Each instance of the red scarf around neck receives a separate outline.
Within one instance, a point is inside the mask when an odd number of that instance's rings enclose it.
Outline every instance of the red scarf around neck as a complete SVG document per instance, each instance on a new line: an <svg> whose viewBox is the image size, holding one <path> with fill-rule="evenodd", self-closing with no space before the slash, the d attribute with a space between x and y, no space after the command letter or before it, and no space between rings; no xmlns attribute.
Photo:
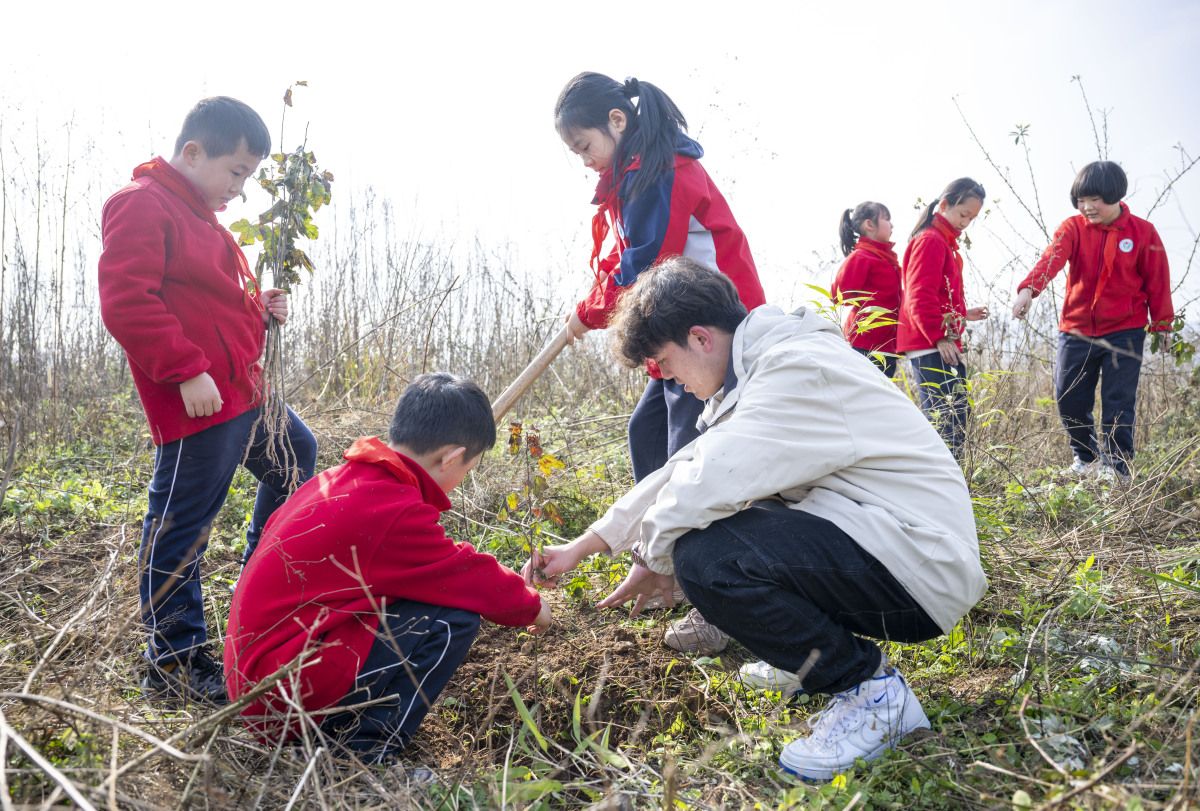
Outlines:
<svg viewBox="0 0 1200 811"><path fill-rule="evenodd" d="M946 219L939 213L935 212L932 223L932 227L934 228L944 237L954 256L960 274L964 265L963 259L959 251L958 238L962 232L952 227Z"/></svg>
<svg viewBox="0 0 1200 811"><path fill-rule="evenodd" d="M1094 309L1114 269L1117 250L1120 240L1116 237L1120 229L1116 224L1129 209L1124 203L1120 203L1121 212L1112 223L1106 224L1086 222L1085 227L1092 228L1105 232L1103 246L1102 263L1098 279L1092 300L1092 305Z"/></svg>
<svg viewBox="0 0 1200 811"><path fill-rule="evenodd" d="M251 311L265 311L259 295L256 279L250 271L245 256L231 233L218 222L214 212L202 198L197 187L166 160L160 156L136 167L133 172L133 180L147 175L156 180L186 203L191 210L199 217L210 224L224 239L234 257Z"/></svg>
<svg viewBox="0 0 1200 811"><path fill-rule="evenodd" d="M862 250L875 256L891 263L898 272L900 269L900 264L897 256L893 249L894 242L882 242L871 239L865 236L860 236L855 246L855 250Z"/></svg>

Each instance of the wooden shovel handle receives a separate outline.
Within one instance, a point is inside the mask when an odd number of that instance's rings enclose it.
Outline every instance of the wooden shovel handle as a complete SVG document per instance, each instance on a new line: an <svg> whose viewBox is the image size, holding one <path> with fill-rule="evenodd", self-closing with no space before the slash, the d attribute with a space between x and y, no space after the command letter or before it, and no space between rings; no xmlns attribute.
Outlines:
<svg viewBox="0 0 1200 811"><path fill-rule="evenodd" d="M493 404L493 413L495 422L498 426L515 403L531 386L534 382L549 366L555 358L569 342L572 336L569 326L565 325L562 328L510 385L504 391Z"/></svg>

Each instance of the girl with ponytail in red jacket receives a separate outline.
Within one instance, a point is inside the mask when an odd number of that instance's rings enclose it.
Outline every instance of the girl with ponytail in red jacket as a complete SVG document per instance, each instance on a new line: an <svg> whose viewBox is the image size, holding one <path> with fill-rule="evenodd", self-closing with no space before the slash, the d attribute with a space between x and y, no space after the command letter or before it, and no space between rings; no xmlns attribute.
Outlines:
<svg viewBox="0 0 1200 811"><path fill-rule="evenodd" d="M748 310L766 302L746 237L735 220L726 201L698 160L704 152L698 143L686 135L686 120L674 102L657 86L630 77L621 83L599 73L583 72L566 84L555 105L555 127L565 144L600 176L593 202L599 207L592 220L594 285L567 320L576 338L591 330L605 328L618 299L636 280L639 273L669 256L685 255L730 277ZM664 381L652 365L647 366L651 379L629 422L629 445L634 477L638 481L664 465L668 457L699 435L695 426L704 403L672 381ZM611 251L601 259L602 250L610 232L616 237Z"/></svg>
<svg viewBox="0 0 1200 811"><path fill-rule="evenodd" d="M984 188L970 177L952 181L926 209L912 233L903 260L904 292L897 333L897 349L910 360L922 410L936 426L956 457L961 457L970 405L964 385L966 370L961 339L967 322L988 318L987 307L967 308L963 291L963 262L957 239L981 211L985 195Z"/></svg>
<svg viewBox="0 0 1200 811"><path fill-rule="evenodd" d="M896 321L901 301L901 267L890 240L892 227L889 209L881 203L867 201L844 211L840 221L839 234L845 260L838 271L831 288L831 295L836 303L849 306L850 310L844 325L844 335L855 350L869 358L890 378L896 374Z"/></svg>

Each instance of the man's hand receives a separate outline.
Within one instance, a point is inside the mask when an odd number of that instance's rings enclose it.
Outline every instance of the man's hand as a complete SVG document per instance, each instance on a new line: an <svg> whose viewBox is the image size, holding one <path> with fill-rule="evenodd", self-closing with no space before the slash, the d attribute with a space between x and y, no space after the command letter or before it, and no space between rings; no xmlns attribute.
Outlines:
<svg viewBox="0 0 1200 811"><path fill-rule="evenodd" d="M674 576L658 574L647 568L635 563L626 579L616 590L597 605L598 609L622 605L632 599L637 599L630 615L631 619L639 615L646 602L660 590L665 603L672 608L675 604L674 595L676 584Z"/></svg>
<svg viewBox="0 0 1200 811"><path fill-rule="evenodd" d="M205 372L180 384L180 392L188 417L191 418L211 416L221 410L223 402L214 381L209 374Z"/></svg>
<svg viewBox="0 0 1200 811"><path fill-rule="evenodd" d="M572 334L568 341L568 345L572 345L576 339L582 339L585 334L591 329L583 324L577 313L573 310L566 320L566 323Z"/></svg>
<svg viewBox="0 0 1200 811"><path fill-rule="evenodd" d="M281 324L286 322L288 315L288 300L285 291L275 288L263 290L260 294L260 299L264 309L264 323L268 323L271 316Z"/></svg>
<svg viewBox="0 0 1200 811"><path fill-rule="evenodd" d="M1031 306L1033 296L1031 288L1026 287L1020 290L1012 306L1012 319L1024 320L1028 314Z"/></svg>
<svg viewBox="0 0 1200 811"><path fill-rule="evenodd" d="M944 338L937 341L936 347L944 361L949 365L958 365L962 360L962 356L954 341L948 338Z"/></svg>
<svg viewBox="0 0 1200 811"><path fill-rule="evenodd" d="M539 613L535 619L533 624L527 627L527 632L531 634L538 635L545 633L551 627L552 621L552 616L550 607L543 596L541 599L541 607Z"/></svg>
<svg viewBox="0 0 1200 811"><path fill-rule="evenodd" d="M531 557L522 568L521 573L526 583L539 588L552 588L558 586L558 576L574 569L584 558L599 552L608 552L609 548L600 536L589 530L568 544L545 547L540 551L535 548L531 551Z"/></svg>

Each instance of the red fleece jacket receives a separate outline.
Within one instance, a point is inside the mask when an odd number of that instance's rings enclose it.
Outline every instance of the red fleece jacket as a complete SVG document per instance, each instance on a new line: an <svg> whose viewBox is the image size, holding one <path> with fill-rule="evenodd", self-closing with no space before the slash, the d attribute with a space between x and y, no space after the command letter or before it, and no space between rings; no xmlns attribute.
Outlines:
<svg viewBox="0 0 1200 811"><path fill-rule="evenodd" d="M168 443L233 418L257 405L265 331L258 298L244 287L245 259L229 232L220 225L197 188L162 157L135 168L133 181L110 197L102 211L103 248L98 267L101 316L108 330L124 349L156 446ZM188 418L178 385L206 371L212 378L224 403L220 411L208 417Z"/></svg>
<svg viewBox="0 0 1200 811"><path fill-rule="evenodd" d="M1018 289L1030 288L1036 298L1065 265L1070 263L1059 329L1064 332L1076 330L1089 337L1103 336L1118 331L1149 326L1150 331L1169 331L1174 318L1167 254L1153 224L1132 214L1122 201L1120 215L1109 225L1092 224L1082 215L1072 216L1061 224L1048 247Z"/></svg>
<svg viewBox="0 0 1200 811"><path fill-rule="evenodd" d="M933 348L940 339L950 335L961 352L961 338L965 324L966 306L963 290L962 263L957 241L962 231L955 229L939 214L934 213L934 224L918 233L908 244L903 261L904 291L897 332L897 352L906 352Z"/></svg>
<svg viewBox="0 0 1200 811"><path fill-rule="evenodd" d="M532 623L540 611L540 596L514 572L465 543L451 541L439 523L440 515L452 505L440 488L421 467L374 438L362 438L343 454L348 462L320 474L302 486L268 521L259 546L242 574L231 607L224 653L226 679L231 698L238 698L281 667L304 657L295 692L286 680L243 711L263 738L294 735L268 716L286 710L278 692L285 688L309 713L333 707L348 693L374 642L380 607L399 598L468 610L500 625L521 626Z"/></svg>
<svg viewBox="0 0 1200 811"><path fill-rule="evenodd" d="M853 346L873 351L896 352L897 319L901 302L901 269L892 242L879 242L863 236L839 269L831 288L831 294L835 299L854 300L844 326L844 336ZM863 312L870 307L885 309L887 313Z"/></svg>

